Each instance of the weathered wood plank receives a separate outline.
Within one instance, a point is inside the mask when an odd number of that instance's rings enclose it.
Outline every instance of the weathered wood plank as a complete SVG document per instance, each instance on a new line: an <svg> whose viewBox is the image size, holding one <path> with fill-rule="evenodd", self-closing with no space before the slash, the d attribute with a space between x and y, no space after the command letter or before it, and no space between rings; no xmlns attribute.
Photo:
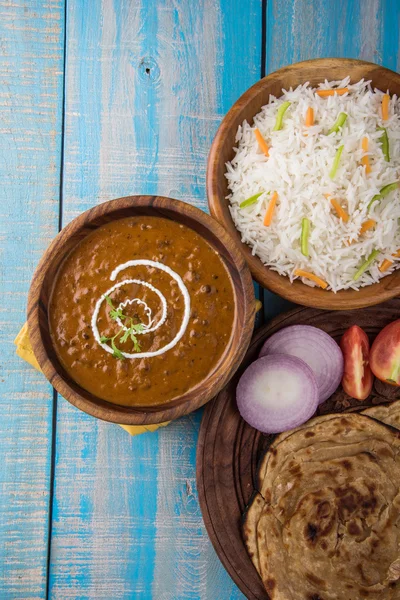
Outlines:
<svg viewBox="0 0 400 600"><path fill-rule="evenodd" d="M321 57L351 57L376 62L394 70L400 68L399 41L400 3L395 0L341 0L333 2L322 2L318 0L295 0L284 2L280 0L268 0L266 19L266 74L291 63ZM293 306L274 294L264 290L264 314L266 320Z"/></svg>
<svg viewBox="0 0 400 600"><path fill-rule="evenodd" d="M293 0L289 2L281 2L277 0L267 0L266 68L267 73L294 62L315 58L333 56L358 58L378 63L395 70L399 67L399 26L400 4L395 0L340 0L336 2L321 2L317 0Z"/></svg>
<svg viewBox="0 0 400 600"><path fill-rule="evenodd" d="M259 77L261 46L261 3L220 0L117 1L104 0L88 5L77 0L69 0L67 27L67 71L64 191L64 224L76 214L100 201L132 193L158 193L180 198L206 209L205 170L208 149L221 117L237 97ZM97 421L80 413L60 398L58 407L56 471L50 582L51 598L85 598L89 599L150 598L178 600L242 597L220 564L207 537L199 509L195 480L195 451L200 414L191 415L155 433L132 438L119 427ZM248 33L243 35L243 22Z"/></svg>
<svg viewBox="0 0 400 600"><path fill-rule="evenodd" d="M52 420L52 390L42 376L16 356L13 341L25 319L27 291L33 271L43 251L57 232L59 191L63 70L63 0L0 1L0 28L1 50L0 73L0 173L1 185L0 218L1 225L0 246L1 265L0 276L0 338L2 345L0 364L0 579L0 597L6 599L45 598L46 585L50 459Z"/></svg>

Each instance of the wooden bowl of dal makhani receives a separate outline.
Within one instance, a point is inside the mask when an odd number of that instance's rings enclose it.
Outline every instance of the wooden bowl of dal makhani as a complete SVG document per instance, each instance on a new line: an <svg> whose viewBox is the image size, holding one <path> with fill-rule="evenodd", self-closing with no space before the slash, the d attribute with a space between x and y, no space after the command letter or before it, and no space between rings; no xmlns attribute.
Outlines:
<svg viewBox="0 0 400 600"><path fill-rule="evenodd" d="M132 196L103 203L81 214L61 231L44 255L36 271L30 288L28 304L28 327L33 350L43 372L55 389L74 405L89 414L107 421L132 425L158 423L173 419L197 409L219 392L237 369L249 345L255 317L254 293L250 273L242 256L230 236L216 221L195 207L169 198L148 196Z"/></svg>
<svg viewBox="0 0 400 600"><path fill-rule="evenodd" d="M207 190L210 212L231 234L245 257L254 278L264 287L293 302L312 307L338 310L359 308L376 304L400 295L400 230L397 223L400 213L400 144L400 75L376 64L351 59L328 58L305 61L285 67L260 80L242 95L223 119L210 150L207 173Z"/></svg>

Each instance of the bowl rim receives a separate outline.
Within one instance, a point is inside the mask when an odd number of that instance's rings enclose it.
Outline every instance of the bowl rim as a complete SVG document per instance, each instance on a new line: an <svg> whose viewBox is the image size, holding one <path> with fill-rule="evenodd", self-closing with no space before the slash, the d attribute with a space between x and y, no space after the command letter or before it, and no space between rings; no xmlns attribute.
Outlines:
<svg viewBox="0 0 400 600"><path fill-rule="evenodd" d="M256 96L269 87L270 82L278 75L291 74L306 66L329 67L340 64L348 67L350 76L352 66L364 67L369 69L373 68L398 79L400 84L400 74L375 63L356 59L331 57L306 60L285 66L269 74L255 83L243 93L228 111L220 124L211 146L208 157L206 179L206 188L210 213L231 234L246 260L254 279L263 287L294 303L310 307L334 310L355 309L375 305L400 295L400 279L399 272L392 273L384 278L380 282L365 286L358 291L350 289L336 292L308 286L298 279L291 283L287 276L282 276L263 264L259 257L252 254L251 247L241 241L240 234L236 228L230 215L223 209L227 202L225 198L220 198L218 180L218 168L220 157L220 150L227 133L237 129L236 119L246 105ZM385 286L380 285L385 280Z"/></svg>
<svg viewBox="0 0 400 600"><path fill-rule="evenodd" d="M28 295L28 331L32 347L42 372L55 389L72 404L88 414L103 420L124 425L147 425L166 422L187 414L195 410L213 398L231 378L238 368L251 340L255 317L255 304L254 289L250 272L243 256L230 236L219 223L206 213L194 206L178 200L161 196L134 195L114 199L97 205L85 211L76 217L61 230L44 253L34 273ZM171 219L175 216L197 223L211 233L213 238L223 245L229 256L229 268L235 271L235 280L230 273L235 299L235 319L229 347L224 353L215 369L193 389L167 404L148 407L128 407L107 402L87 392L71 379L76 389L69 384L53 362L51 354L42 336L41 315L44 308L47 322L47 309L41 301L41 294L46 275L55 259L57 271L68 250L58 258L67 241L105 216L105 220L94 225L93 229L124 216L117 216L113 219L111 215L120 211L132 209L132 217L138 207L144 215L146 209L151 209L152 215ZM238 313L238 301L241 305L241 309ZM56 357L54 348L50 348L52 352ZM240 311L243 318L238 319Z"/></svg>

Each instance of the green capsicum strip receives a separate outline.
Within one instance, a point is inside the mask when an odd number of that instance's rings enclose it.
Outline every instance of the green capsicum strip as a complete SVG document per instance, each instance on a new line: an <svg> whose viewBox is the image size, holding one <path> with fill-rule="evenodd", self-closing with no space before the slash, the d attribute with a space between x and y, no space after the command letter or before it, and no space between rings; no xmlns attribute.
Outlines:
<svg viewBox="0 0 400 600"><path fill-rule="evenodd" d="M338 117L334 124L328 132L328 136L332 133L336 133L338 132L340 127L344 127L343 126L348 116L345 112L341 112Z"/></svg>
<svg viewBox="0 0 400 600"><path fill-rule="evenodd" d="M304 218L302 219L301 240L301 251L304 256L309 257L309 252L308 245L310 229L310 222L308 218Z"/></svg>
<svg viewBox="0 0 400 600"><path fill-rule="evenodd" d="M353 281L357 281L369 267L379 254L381 252L378 250L373 250L366 260L361 264L359 268L355 274L353 278Z"/></svg>
<svg viewBox="0 0 400 600"><path fill-rule="evenodd" d="M374 195L370 202L369 203L367 209L369 211L372 205L375 201L379 201L386 197L387 195L393 191L394 191L399 188L399 182L393 182L395 183L388 184L381 189L379 194Z"/></svg>
<svg viewBox="0 0 400 600"><path fill-rule="evenodd" d="M332 168L329 174L330 178L333 180L337 172L338 167L342 152L345 146L341 145L336 152Z"/></svg>
<svg viewBox="0 0 400 600"><path fill-rule="evenodd" d="M387 133L387 129L383 127L379 127L378 130L382 131L383 133L380 139L383 155L384 153L385 160L386 162L390 162L389 141L388 135Z"/></svg>
<svg viewBox="0 0 400 600"><path fill-rule="evenodd" d="M273 131L277 131L282 129L283 117L286 111L291 104L292 103L287 101L282 104L278 110L275 125L273 129Z"/></svg>
<svg viewBox="0 0 400 600"><path fill-rule="evenodd" d="M252 196L240 203L239 207L242 208L244 208L252 205L256 203L258 199L264 192L260 192Z"/></svg>

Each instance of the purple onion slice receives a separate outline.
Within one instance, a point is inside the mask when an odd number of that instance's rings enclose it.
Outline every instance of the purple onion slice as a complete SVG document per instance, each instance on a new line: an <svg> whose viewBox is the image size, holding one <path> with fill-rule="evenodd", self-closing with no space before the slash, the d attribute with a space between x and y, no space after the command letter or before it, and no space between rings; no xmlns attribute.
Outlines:
<svg viewBox="0 0 400 600"><path fill-rule="evenodd" d="M319 394L319 403L323 402L335 392L341 381L343 374L343 356L339 346L330 335L318 328L307 325L293 325L280 330L267 339L260 352L260 357L268 355L281 354L294 356L301 359L309 365L316 377Z"/></svg>
<svg viewBox="0 0 400 600"><path fill-rule="evenodd" d="M237 386L236 397L239 411L244 420L252 426L264 433L278 433L292 429L306 422L315 412L318 405L318 388L315 376L309 366L302 360L292 356L275 354L260 358L251 364L242 375Z"/></svg>

